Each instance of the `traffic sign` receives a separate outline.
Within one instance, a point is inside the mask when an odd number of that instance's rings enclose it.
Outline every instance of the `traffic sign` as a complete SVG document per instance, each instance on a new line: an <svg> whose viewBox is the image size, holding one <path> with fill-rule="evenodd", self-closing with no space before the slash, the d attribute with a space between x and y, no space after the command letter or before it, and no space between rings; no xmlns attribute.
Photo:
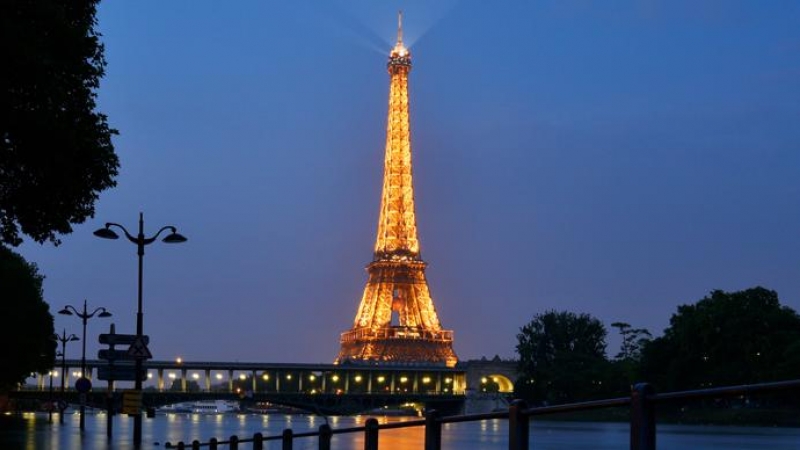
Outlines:
<svg viewBox="0 0 800 450"><path fill-rule="evenodd" d="M135 358L129 355L127 350L118 350L102 349L98 351L98 359L106 360L111 361L133 361Z"/></svg>
<svg viewBox="0 0 800 450"><path fill-rule="evenodd" d="M147 346L147 342L143 339L136 339L130 346L128 351L128 355L136 359L151 359L152 355Z"/></svg>
<svg viewBox="0 0 800 450"><path fill-rule="evenodd" d="M87 378L83 377L79 378L78 378L75 384L75 388L77 392L82 393L82 394L90 391L92 387L91 381Z"/></svg>
<svg viewBox="0 0 800 450"><path fill-rule="evenodd" d="M99 366L97 369L97 378L101 380L116 381L136 381L136 371L134 365L115 365L113 366ZM142 381L146 381L147 377L147 372L143 369L140 373L139 379Z"/></svg>
<svg viewBox="0 0 800 450"><path fill-rule="evenodd" d="M129 345L134 343L137 339L137 335L121 334L99 334L99 344L116 345ZM149 342L149 336L145 335L141 335L141 339L146 346Z"/></svg>
<svg viewBox="0 0 800 450"><path fill-rule="evenodd" d="M123 401L122 410L123 414L140 414L142 403L142 391L138 390L125 390L123 393Z"/></svg>

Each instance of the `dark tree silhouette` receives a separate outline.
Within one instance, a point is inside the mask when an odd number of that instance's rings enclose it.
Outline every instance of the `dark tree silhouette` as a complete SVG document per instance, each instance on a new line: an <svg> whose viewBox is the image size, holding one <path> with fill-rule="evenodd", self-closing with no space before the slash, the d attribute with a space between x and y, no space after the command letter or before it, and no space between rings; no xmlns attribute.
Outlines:
<svg viewBox="0 0 800 450"><path fill-rule="evenodd" d="M100 192L114 186L119 164L110 137L117 132L109 127L105 116L96 111L96 90L104 73L105 61L99 35L94 29L97 0L6 0L0 3L0 143L0 244L19 246L23 234L41 243L48 241L59 244L58 235L72 232L72 224L81 223L94 214L94 204Z"/></svg>
<svg viewBox="0 0 800 450"><path fill-rule="evenodd" d="M24 258L0 244L0 316L3 322L0 326L0 340L3 344L3 356L0 360L0 391L6 390L23 381L33 373L45 373L52 368L55 357L56 342L53 338L54 332L53 317L42 297L42 277L38 272L36 265L26 262Z"/></svg>
<svg viewBox="0 0 800 450"><path fill-rule="evenodd" d="M645 377L655 382L659 390L677 390L753 383L796 378L800 364L800 316L792 309L781 305L776 292L760 287L730 293L717 290L694 304L679 306L663 336L655 339L645 346L642 362Z"/></svg>
<svg viewBox="0 0 800 450"><path fill-rule="evenodd" d="M570 312L549 311L543 314L536 314L531 322L521 328L516 348L519 356L519 367L521 376L515 387L516 393L536 403L562 403L593 398L606 392L603 382L608 372L608 362L605 357L607 331L599 320L587 314L577 314Z"/></svg>

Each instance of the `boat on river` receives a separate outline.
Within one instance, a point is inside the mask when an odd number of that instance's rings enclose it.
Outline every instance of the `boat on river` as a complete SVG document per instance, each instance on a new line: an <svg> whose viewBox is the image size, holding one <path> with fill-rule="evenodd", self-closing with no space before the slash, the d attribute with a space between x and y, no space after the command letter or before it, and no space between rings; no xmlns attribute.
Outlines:
<svg viewBox="0 0 800 450"><path fill-rule="evenodd" d="M167 405L157 408L156 413L175 414L222 414L239 412L239 402L222 400L200 400L202 401L185 402Z"/></svg>

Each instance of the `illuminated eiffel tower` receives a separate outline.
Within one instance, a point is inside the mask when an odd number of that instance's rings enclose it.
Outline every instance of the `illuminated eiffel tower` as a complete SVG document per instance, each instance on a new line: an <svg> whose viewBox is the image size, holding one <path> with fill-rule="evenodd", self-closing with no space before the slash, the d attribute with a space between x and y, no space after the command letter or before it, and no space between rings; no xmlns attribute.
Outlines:
<svg viewBox="0 0 800 450"><path fill-rule="evenodd" d="M442 329L430 294L425 275L426 264L421 258L416 226L412 176L408 97L408 77L411 67L410 53L402 42L402 14L398 20L398 42L391 51L387 67L391 78L390 87L383 187L379 221L373 260L367 267L369 277L351 330L341 334L341 349L335 363L434 365L454 366L458 360L452 348L453 331Z"/></svg>

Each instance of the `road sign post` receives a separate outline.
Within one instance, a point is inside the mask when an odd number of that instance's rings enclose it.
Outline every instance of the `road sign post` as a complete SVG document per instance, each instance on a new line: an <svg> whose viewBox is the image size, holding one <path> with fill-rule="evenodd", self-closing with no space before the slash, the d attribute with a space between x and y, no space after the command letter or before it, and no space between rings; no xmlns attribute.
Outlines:
<svg viewBox="0 0 800 450"><path fill-rule="evenodd" d="M153 358L147 346L150 338L145 335L141 336L126 334L115 334L112 329L111 333L99 334L99 342L110 347L98 351L98 358L109 362L108 366L99 366L97 379L112 381L143 381L147 379L145 370L141 370L137 377L135 362L140 359L148 359ZM127 350L115 349L115 346L128 346Z"/></svg>
<svg viewBox="0 0 800 450"><path fill-rule="evenodd" d="M134 343L137 339L137 335L109 333L107 334L99 334L99 343L108 345L112 346L119 345L130 345ZM143 335L141 339L145 345L149 344L149 336Z"/></svg>

